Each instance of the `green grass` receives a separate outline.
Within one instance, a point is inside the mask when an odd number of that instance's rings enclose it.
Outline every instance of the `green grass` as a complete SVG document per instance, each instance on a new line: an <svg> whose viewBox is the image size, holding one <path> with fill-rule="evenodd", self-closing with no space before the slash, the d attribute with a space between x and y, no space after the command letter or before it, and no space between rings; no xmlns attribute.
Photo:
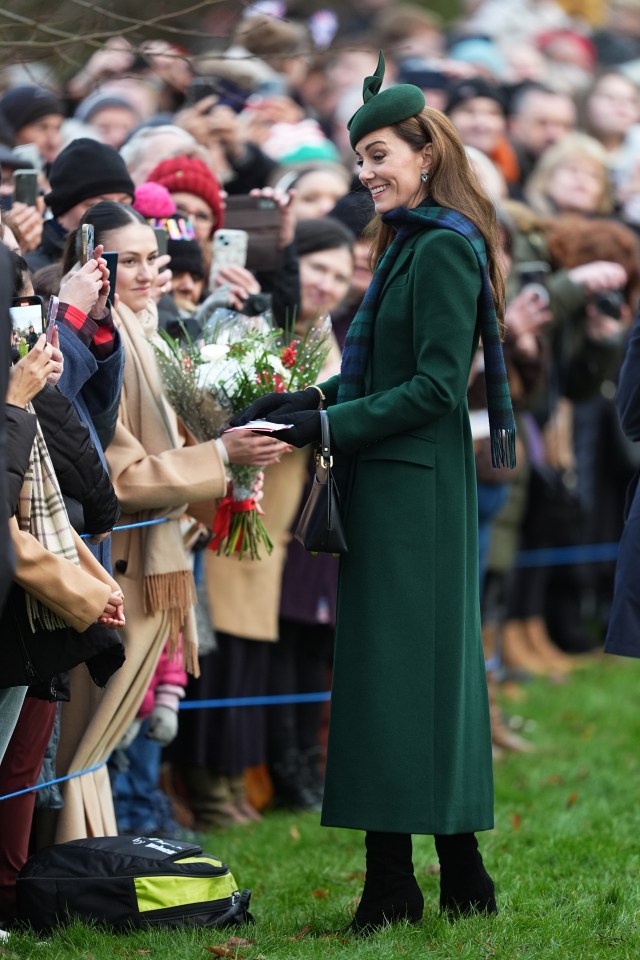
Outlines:
<svg viewBox="0 0 640 960"><path fill-rule="evenodd" d="M256 927L230 931L200 930L109 935L77 924L47 939L15 934L0 953L0 957L57 960L151 959L196 960L216 955L206 948L225 944L233 934L256 940L236 952L244 960L337 957L361 958L430 957L470 960L623 960L640 957L640 711L639 706L640 664L604 657L559 687L538 681L526 687L527 701L509 709L522 715L538 751L532 756L510 756L496 765L496 830L480 837L484 858L496 882L500 911L497 916L449 922L437 913L438 886L432 838L414 838L414 860L427 905L422 925L391 927L365 940L337 934L347 924L362 886L363 834L356 832L320 828L317 815L268 814L263 822L209 838L205 848L227 860L239 884L252 888Z"/></svg>

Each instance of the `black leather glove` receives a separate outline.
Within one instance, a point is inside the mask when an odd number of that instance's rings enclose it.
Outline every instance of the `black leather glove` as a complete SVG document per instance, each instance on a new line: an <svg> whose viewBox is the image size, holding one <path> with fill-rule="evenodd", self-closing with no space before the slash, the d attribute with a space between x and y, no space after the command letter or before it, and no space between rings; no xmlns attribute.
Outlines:
<svg viewBox="0 0 640 960"><path fill-rule="evenodd" d="M304 410L288 414L280 413L269 417L272 423L294 424L291 429L272 432L270 436L296 447L303 447L309 444L318 444L321 440L320 410Z"/></svg>
<svg viewBox="0 0 640 960"><path fill-rule="evenodd" d="M294 392L273 392L259 398L230 420L230 427L241 426L252 420L261 419L272 419L272 413L286 414L301 411L316 411L320 408L321 395L315 387L309 387L303 390Z"/></svg>

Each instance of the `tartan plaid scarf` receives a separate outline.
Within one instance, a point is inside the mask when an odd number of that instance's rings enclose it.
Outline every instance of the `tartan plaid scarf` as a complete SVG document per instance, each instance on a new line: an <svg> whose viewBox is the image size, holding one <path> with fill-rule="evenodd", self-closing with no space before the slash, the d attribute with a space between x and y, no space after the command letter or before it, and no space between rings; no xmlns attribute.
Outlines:
<svg viewBox="0 0 640 960"><path fill-rule="evenodd" d="M79 559L62 495L41 428L38 422L29 462L18 501L18 521L20 529L30 533L49 551L65 558L79 566ZM67 627L67 623L32 595L25 593L29 623L34 634L39 629L54 630ZM33 406L29 403L26 408L33 413Z"/></svg>
<svg viewBox="0 0 640 960"><path fill-rule="evenodd" d="M485 358L485 371L493 466L515 467L515 439L516 431L496 313L488 275L485 244L480 232L470 220L457 211L429 203L410 209L399 207L382 216L383 221L396 229L396 235L380 261L360 307L349 328L342 358L338 403L363 397L365 376L378 302L387 278L406 239L418 230L439 227L450 229L467 239L475 253L482 278L482 289L478 304L478 316Z"/></svg>

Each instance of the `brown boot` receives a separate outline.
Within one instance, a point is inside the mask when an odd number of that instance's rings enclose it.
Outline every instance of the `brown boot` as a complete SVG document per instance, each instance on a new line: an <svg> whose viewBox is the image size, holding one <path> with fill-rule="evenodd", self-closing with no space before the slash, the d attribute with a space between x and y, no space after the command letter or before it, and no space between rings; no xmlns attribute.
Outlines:
<svg viewBox="0 0 640 960"><path fill-rule="evenodd" d="M213 773L206 767L198 766L185 771L185 780L189 793L191 804L195 818L195 829L199 832L207 832L211 830L226 830L236 821L234 817L230 791L227 778Z"/></svg>
<svg viewBox="0 0 640 960"><path fill-rule="evenodd" d="M529 743L510 729L507 724L498 700L498 687L494 677L489 672L487 677L489 696L491 731L493 749L498 751L498 757L505 750L521 753L530 753L536 749Z"/></svg>
<svg viewBox="0 0 640 960"><path fill-rule="evenodd" d="M247 796L245 778L244 773L228 777L228 781L230 792L231 807L237 816L236 822L245 823L260 821L262 818L261 814L252 806Z"/></svg>
<svg viewBox="0 0 640 960"><path fill-rule="evenodd" d="M508 620L501 626L502 660L506 666L537 676L545 676L549 674L549 669L532 648L525 631L523 620Z"/></svg>
<svg viewBox="0 0 640 960"><path fill-rule="evenodd" d="M559 672L565 673L575 669L577 665L553 643L548 633L544 617L531 617L522 622L530 647L538 656L543 663L547 664L550 672L555 673Z"/></svg>

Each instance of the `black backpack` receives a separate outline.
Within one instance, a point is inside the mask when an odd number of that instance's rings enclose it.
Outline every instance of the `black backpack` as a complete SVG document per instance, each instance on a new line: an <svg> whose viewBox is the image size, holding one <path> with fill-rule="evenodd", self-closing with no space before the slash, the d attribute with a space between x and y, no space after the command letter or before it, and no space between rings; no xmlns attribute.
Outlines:
<svg viewBox="0 0 640 960"><path fill-rule="evenodd" d="M81 839L48 847L32 856L19 873L17 880L17 919L39 931L47 931L58 925L77 920L120 928L209 926L213 927L254 922L249 910L250 890L239 891L227 865L211 854L205 854L200 846L180 841L143 837L124 836Z"/></svg>

